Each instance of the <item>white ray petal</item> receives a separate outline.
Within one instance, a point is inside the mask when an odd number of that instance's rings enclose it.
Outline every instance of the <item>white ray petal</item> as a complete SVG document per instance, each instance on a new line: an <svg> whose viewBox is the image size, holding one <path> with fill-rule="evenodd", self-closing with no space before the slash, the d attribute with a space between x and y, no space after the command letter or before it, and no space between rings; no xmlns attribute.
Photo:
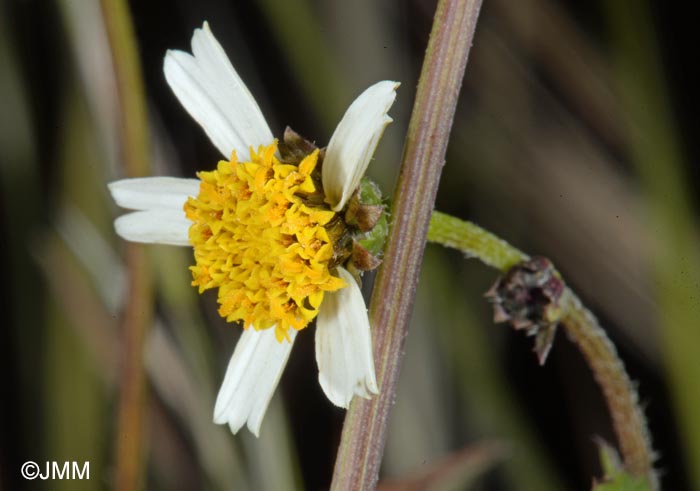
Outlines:
<svg viewBox="0 0 700 491"><path fill-rule="evenodd" d="M233 67L221 46L212 33L206 21L202 28L195 30L191 43L193 55L177 50L169 50L166 54L164 62L164 73L168 83L179 100L192 117L202 126L206 133L225 158L229 159L234 149L240 158L248 159L250 146L268 145L273 142L273 136L257 103Z"/></svg>
<svg viewBox="0 0 700 491"><path fill-rule="evenodd" d="M123 208L135 210L165 209L176 210L181 210L188 197L196 197L199 192L200 181L196 179L189 179L169 177L147 177L121 180L109 183L108 187L116 203Z"/></svg>
<svg viewBox="0 0 700 491"><path fill-rule="evenodd" d="M183 210L157 209L133 212L119 217L115 220L115 230L123 238L131 242L153 243L189 246L188 232L192 223L186 218Z"/></svg>
<svg viewBox="0 0 700 491"><path fill-rule="evenodd" d="M339 276L348 283L347 287L325 295L318 314L315 339L316 357L319 369L319 381L329 400L339 407L347 407L355 394L365 398L378 393L373 357L369 322L366 308L360 289L351 274L342 268L338 268Z"/></svg>
<svg viewBox="0 0 700 491"><path fill-rule="evenodd" d="M340 211L345 205L348 199L356 189L369 164L384 129L392 120L387 114L396 97L396 88L401 84L391 81L381 81L368 88L351 104L336 129L328 145L323 164L322 178L326 199L331 204L333 211Z"/></svg>
<svg viewBox="0 0 700 491"><path fill-rule="evenodd" d="M216 401L214 412L214 422L218 424L228 424L234 434L245 424L254 435L258 436L263 417L287 362L296 334L293 329L289 331L290 341L277 341L274 328L257 331L251 327L242 333L230 361Z"/></svg>

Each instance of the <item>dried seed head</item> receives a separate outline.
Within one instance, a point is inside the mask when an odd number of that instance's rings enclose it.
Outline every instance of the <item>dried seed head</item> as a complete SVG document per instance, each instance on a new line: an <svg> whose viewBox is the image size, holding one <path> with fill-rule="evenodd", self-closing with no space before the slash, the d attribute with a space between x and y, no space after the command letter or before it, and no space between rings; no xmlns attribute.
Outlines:
<svg viewBox="0 0 700 491"><path fill-rule="evenodd" d="M535 350L542 365L545 361L552 345L557 325L561 315L561 299L565 289L565 284L549 259L542 257L534 257L515 266L498 279L485 296L494 306L494 323L508 322L515 330L525 330L528 336L535 336Z"/></svg>

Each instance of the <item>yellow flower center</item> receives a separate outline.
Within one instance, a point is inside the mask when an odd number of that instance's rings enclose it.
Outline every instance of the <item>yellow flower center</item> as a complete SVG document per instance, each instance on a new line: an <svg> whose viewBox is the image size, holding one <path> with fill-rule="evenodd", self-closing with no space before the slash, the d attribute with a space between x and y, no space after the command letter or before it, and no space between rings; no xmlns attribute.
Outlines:
<svg viewBox="0 0 700 491"><path fill-rule="evenodd" d="M234 151L230 161L220 161L215 171L197 173L201 181L199 195L188 200L184 207L187 218L193 222L189 232L189 239L194 248L195 265L190 267L193 275L193 286L199 286L199 292L218 287L219 314L228 321L242 321L245 328L265 329L275 326L278 340L286 339L289 328L300 330L316 317L325 292L335 291L346 286L343 280L331 274L330 263L334 256L334 246L327 229L337 222L335 213L319 200L308 198L320 193L318 176L311 176L319 159L319 150L314 151L302 159L297 165L280 162L276 156L277 146L276 142L266 147L261 146L256 153L251 148L251 162L239 162Z"/></svg>

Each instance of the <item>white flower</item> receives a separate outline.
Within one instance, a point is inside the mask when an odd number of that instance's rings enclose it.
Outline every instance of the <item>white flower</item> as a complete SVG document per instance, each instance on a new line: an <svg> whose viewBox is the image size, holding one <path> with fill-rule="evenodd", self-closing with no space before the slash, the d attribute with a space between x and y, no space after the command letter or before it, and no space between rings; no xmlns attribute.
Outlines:
<svg viewBox="0 0 700 491"><path fill-rule="evenodd" d="M213 143L235 169L237 156L250 155L255 162L270 161L276 142L255 100L234 69L206 22L201 29L196 29L192 38L192 55L181 51L168 51L163 62L166 80L184 107L202 127ZM316 356L319 369L319 381L328 398L338 406L347 407L354 395L368 398L378 393L367 312L359 286L348 271L338 265L324 290L308 297L303 304L317 308L316 339ZM232 432L236 432L245 424L257 436L264 414L288 359L298 328L270 327L266 320L247 323L230 361L215 405L214 422L229 425ZM332 136L323 161L322 182L329 214L342 210L364 175L384 128L392 121L387 113L395 98L396 82L382 81L368 88L351 104ZM129 241L178 245L193 245L193 223L182 209L204 190L201 180L162 177L115 181L108 186L117 205L135 211L117 218L115 228L120 236ZM236 304L225 306L220 286L221 313L231 319L243 318ZM200 272L200 291L211 286L209 272ZM225 179L227 162L221 162L217 178ZM312 161L307 167L313 170L318 152ZM319 217L315 226L322 229L323 221ZM216 172L199 174L203 179ZM319 297L320 306L313 305Z"/></svg>

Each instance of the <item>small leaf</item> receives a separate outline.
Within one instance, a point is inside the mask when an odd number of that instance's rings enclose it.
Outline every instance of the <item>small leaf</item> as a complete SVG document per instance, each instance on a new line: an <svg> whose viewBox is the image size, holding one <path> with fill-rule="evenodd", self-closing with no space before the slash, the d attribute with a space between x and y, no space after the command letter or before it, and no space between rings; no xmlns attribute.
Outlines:
<svg viewBox="0 0 700 491"><path fill-rule="evenodd" d="M375 256L379 256L382 254L389 227L386 213L383 213L377 221L373 229L363 235L358 241L369 253Z"/></svg>
<svg viewBox="0 0 700 491"><path fill-rule="evenodd" d="M650 483L644 477L630 475L624 468L618 453L610 444L601 439L597 442L599 447L599 456L604 474L602 482L594 482L592 490L595 491L651 491Z"/></svg>
<svg viewBox="0 0 700 491"><path fill-rule="evenodd" d="M368 177L363 177L360 183L359 190L359 202L364 205L382 205L382 194L378 185Z"/></svg>
<svg viewBox="0 0 700 491"><path fill-rule="evenodd" d="M650 491L650 486L646 479L642 477L632 476L625 472L620 472L611 480L600 483L594 484L593 491Z"/></svg>

